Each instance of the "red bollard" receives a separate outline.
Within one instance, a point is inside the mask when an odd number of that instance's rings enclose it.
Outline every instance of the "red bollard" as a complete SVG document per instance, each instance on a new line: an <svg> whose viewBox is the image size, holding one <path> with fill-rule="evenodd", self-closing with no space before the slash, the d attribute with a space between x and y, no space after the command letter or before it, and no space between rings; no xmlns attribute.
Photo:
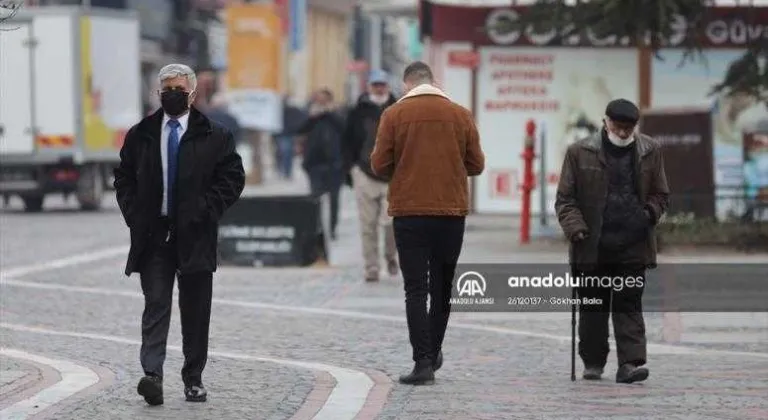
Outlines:
<svg viewBox="0 0 768 420"><path fill-rule="evenodd" d="M520 244L528 244L530 240L531 197L531 192L534 188L533 163L535 156L534 151L536 124L533 120L529 120L525 126L526 133L524 150L521 156L524 161L524 167L523 182L521 187L522 193L521 225L520 230Z"/></svg>

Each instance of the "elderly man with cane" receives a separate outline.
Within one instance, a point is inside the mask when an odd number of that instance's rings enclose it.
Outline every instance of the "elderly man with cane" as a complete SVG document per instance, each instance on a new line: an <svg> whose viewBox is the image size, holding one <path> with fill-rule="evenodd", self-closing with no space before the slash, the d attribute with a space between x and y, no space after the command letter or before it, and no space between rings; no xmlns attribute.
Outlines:
<svg viewBox="0 0 768 420"><path fill-rule="evenodd" d="M646 335L642 309L642 298L644 282L645 270L656 266L655 226L668 208L669 193L660 146L649 137L636 132L640 112L632 102L618 98L607 105L603 128L595 135L575 143L568 148L563 164L555 205L560 225L570 242L570 263L575 274L583 281L575 291L580 299L590 298L602 303L595 305L579 305L578 352L585 366L583 379L596 380L601 379L609 351L608 319L612 314L619 366L615 380L620 383L631 383L645 380L650 375L646 365ZM593 281L604 277L612 278L607 287ZM575 365L572 369L572 379L575 380ZM572 313L575 327L575 307ZM622 283L617 288L616 279Z"/></svg>

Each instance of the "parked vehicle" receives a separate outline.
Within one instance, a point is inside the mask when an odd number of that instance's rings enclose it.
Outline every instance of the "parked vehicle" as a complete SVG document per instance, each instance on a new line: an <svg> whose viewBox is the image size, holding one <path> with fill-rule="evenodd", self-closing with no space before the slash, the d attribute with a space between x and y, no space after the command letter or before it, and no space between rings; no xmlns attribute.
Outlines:
<svg viewBox="0 0 768 420"><path fill-rule="evenodd" d="M46 195L57 193L76 196L82 210L99 210L106 191L112 188L112 171L119 161L119 152L126 130L142 117L139 20L134 11L119 11L108 9L91 9L86 11L78 7L36 7L21 10L12 20L0 24L0 47L2 58L0 65L0 193L6 200L15 194L22 198L26 211L42 211Z"/></svg>

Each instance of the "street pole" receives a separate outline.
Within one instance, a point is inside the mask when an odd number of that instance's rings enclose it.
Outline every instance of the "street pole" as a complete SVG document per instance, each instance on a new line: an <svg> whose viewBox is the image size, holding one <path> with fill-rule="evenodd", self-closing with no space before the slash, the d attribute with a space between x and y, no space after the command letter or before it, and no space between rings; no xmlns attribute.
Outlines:
<svg viewBox="0 0 768 420"><path fill-rule="evenodd" d="M532 118L525 124L525 131L524 150L521 156L524 162L523 180L522 189L522 202L520 230L520 244L528 244L530 240L531 198L531 192L534 188L533 161L535 157L535 141L536 123Z"/></svg>
<svg viewBox="0 0 768 420"><path fill-rule="evenodd" d="M380 15L374 14L369 17L370 26L369 39L370 56L369 69L377 69L381 68L382 54L382 41L381 37L382 33L382 21Z"/></svg>
<svg viewBox="0 0 768 420"><path fill-rule="evenodd" d="M540 191L540 220L541 226L547 226L547 201L548 203L546 192L547 187L546 164L546 136L545 125L542 123L540 131L540 157L539 161L540 165L539 171L540 173L539 179Z"/></svg>

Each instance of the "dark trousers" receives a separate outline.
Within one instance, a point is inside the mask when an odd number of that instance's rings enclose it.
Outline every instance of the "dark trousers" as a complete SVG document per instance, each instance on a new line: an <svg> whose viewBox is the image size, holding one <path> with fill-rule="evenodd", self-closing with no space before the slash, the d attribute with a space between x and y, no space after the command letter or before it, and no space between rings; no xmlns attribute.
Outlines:
<svg viewBox="0 0 768 420"><path fill-rule="evenodd" d="M177 270L175 241L166 243L162 232L157 232L145 257L140 275L141 285L145 300L145 306L142 317L142 344L140 352L140 361L145 374L163 377L163 366L166 355L166 346L172 311L174 282ZM207 361L212 292L212 273L207 272L180 275L178 285L184 362L181 373L185 385L195 385L201 382L201 377Z"/></svg>
<svg viewBox="0 0 768 420"><path fill-rule="evenodd" d="M330 204L330 224L331 232L335 233L337 228L339 212L339 199L342 182L341 170L328 166L317 167L309 168L307 171L310 183L311 194L317 196L325 194L329 194Z"/></svg>
<svg viewBox="0 0 768 420"><path fill-rule="evenodd" d="M579 305L579 354L586 367L605 367L609 351L609 330L608 319L612 317L619 366L629 363L639 366L646 364L646 333L642 309L642 297L644 288L635 284L633 288L625 286L619 290L613 287L601 287L596 285L578 288L577 292L580 298L596 298L602 300L602 305ZM588 272L575 273L586 278L590 276L602 278L607 277L625 279L642 277L645 282L645 270L619 265L603 264Z"/></svg>
<svg viewBox="0 0 768 420"><path fill-rule="evenodd" d="M442 347L451 308L450 304L451 290L458 260L462 248L465 224L465 217L433 216L393 217L393 225L400 266L404 281L407 320L414 361L433 360ZM427 313L427 294L430 299L430 307Z"/></svg>

